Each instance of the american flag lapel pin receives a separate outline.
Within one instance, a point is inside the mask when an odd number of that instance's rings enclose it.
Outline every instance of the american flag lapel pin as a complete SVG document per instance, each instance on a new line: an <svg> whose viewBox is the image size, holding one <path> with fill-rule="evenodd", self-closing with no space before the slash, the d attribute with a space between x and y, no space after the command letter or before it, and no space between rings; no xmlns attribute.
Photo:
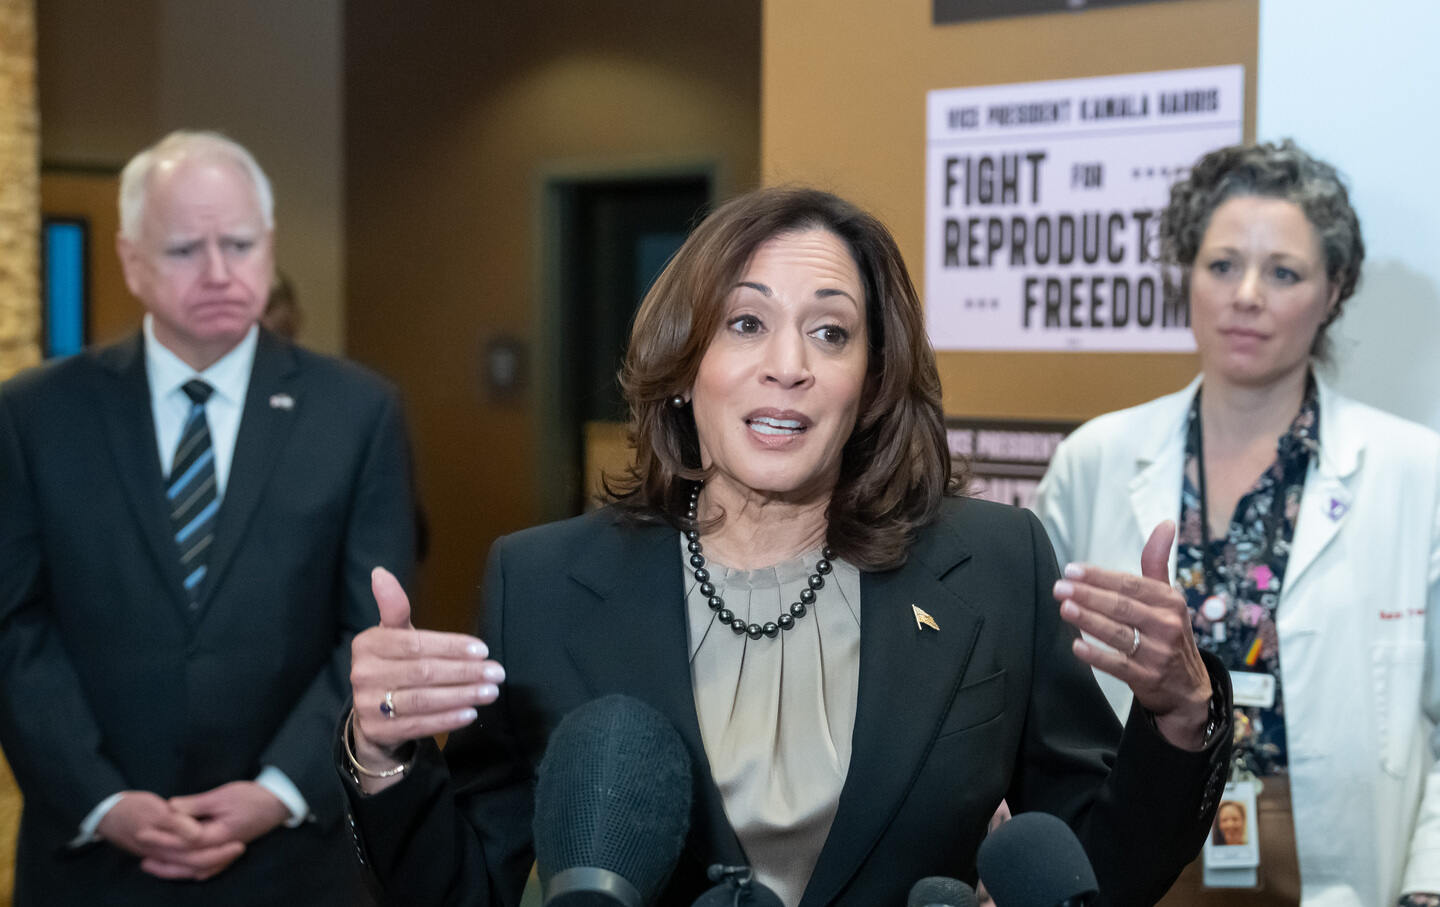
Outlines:
<svg viewBox="0 0 1440 907"><path fill-rule="evenodd" d="M290 394L281 392L271 395L269 399L269 405L272 409L289 411L294 409L295 403L294 399Z"/></svg>
<svg viewBox="0 0 1440 907"><path fill-rule="evenodd" d="M940 628L934 619L924 610L920 608L913 602L911 606L918 631L923 630L924 627L928 627L939 633Z"/></svg>

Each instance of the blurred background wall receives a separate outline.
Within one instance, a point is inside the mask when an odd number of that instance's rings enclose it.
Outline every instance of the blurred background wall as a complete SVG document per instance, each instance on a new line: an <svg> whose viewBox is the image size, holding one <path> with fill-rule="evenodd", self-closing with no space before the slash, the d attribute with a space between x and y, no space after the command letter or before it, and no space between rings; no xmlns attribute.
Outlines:
<svg viewBox="0 0 1440 907"><path fill-rule="evenodd" d="M546 266L555 271L546 186L568 177L618 177L695 167L712 169L720 198L755 185L759 173L760 7L758 0L718 3L696 0L639 5L629 0L534 0L524 3L349 4L345 34L347 311L348 353L397 379L405 391L432 545L425 571L424 620L440 628L469 627L485 551L495 536L569 513L574 481L562 452L546 447L549 417L564 402L554 398L548 374L561 364ZM520 353L522 374L514 391L496 394L486 385L487 350L499 339Z"/></svg>
<svg viewBox="0 0 1440 907"><path fill-rule="evenodd" d="M1440 333L1440 188L1434 176L1436 149L1440 147L1440 120L1435 115L1434 87L1440 84L1440 58L1433 41L1440 32L1440 4L1377 0L1359 17L1341 0L1266 0L1261 5L1258 41L1258 131L1262 137L1296 136L1316 154L1334 162L1349 179L1352 198L1363 227L1368 256L1359 288L1336 327L1334 377L1339 388L1361 400L1440 430L1440 357L1435 350Z"/></svg>
<svg viewBox="0 0 1440 907"><path fill-rule="evenodd" d="M37 7L41 149L48 211L69 208L114 217L114 177L129 157L173 128L216 129L246 144L263 164L276 190L276 260L299 287L306 312L304 342L318 349L336 354L344 349L344 186L342 66L343 0L223 2L219 0L125 0L108 4L78 0L46 0ZM103 320L91 338L101 342L123 334L139 321L139 310L118 281L111 220L108 230L92 229L92 263Z"/></svg>

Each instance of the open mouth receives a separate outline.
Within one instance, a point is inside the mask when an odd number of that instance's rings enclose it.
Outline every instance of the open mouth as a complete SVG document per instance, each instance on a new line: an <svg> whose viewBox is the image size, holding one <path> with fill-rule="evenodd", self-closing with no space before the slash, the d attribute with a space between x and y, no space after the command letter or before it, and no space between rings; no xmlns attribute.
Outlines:
<svg viewBox="0 0 1440 907"><path fill-rule="evenodd" d="M746 420L748 426L761 435L780 436L796 435L803 432L808 428L807 424L799 420L778 418L765 416L757 416Z"/></svg>

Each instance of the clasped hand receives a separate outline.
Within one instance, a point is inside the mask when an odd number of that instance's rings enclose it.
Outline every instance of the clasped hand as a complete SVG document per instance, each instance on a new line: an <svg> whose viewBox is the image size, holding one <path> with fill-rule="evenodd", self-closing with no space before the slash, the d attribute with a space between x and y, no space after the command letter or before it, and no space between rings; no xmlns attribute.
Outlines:
<svg viewBox="0 0 1440 907"><path fill-rule="evenodd" d="M394 576L379 566L372 573L372 588L380 613L380 625L361 632L352 642L351 682L354 705L354 755L364 765L380 772L397 764L400 749L410 741L457 730L476 720L478 706L494 703L506 674L500 664L488 658L488 648L482 640L470 635L414 629L411 623L409 599ZM372 792L384 786L366 778L366 790Z"/></svg>
<svg viewBox="0 0 1440 907"><path fill-rule="evenodd" d="M284 804L264 787L252 781L237 781L194 795L166 799L147 791L127 791L102 819L96 831L101 838L141 859L141 870L164 879L204 880L220 873L243 854L246 844L282 824L290 816Z"/></svg>
<svg viewBox="0 0 1440 907"><path fill-rule="evenodd" d="M1168 555L1175 536L1175 524L1165 520L1152 532L1141 554L1141 576L1087 565L1067 564L1063 578L1055 584L1054 596L1061 602L1061 618L1109 647L1097 646L1080 637L1072 646L1078 659L1127 683L1138 703L1154 715L1158 730L1174 745L1195 751L1202 747L1212 691L1210 680L1192 634L1190 614L1184 596L1168 582Z"/></svg>

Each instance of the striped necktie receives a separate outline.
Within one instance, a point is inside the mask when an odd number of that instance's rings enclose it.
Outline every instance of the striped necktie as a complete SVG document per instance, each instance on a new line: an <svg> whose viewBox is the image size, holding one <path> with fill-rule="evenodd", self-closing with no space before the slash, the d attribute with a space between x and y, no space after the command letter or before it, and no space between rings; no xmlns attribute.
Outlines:
<svg viewBox="0 0 1440 907"><path fill-rule="evenodd" d="M220 500L217 492L213 450L204 406L214 389L202 380L192 379L182 387L192 403L177 446L166 491L172 526L179 553L185 590L192 608L197 605L206 571Z"/></svg>

